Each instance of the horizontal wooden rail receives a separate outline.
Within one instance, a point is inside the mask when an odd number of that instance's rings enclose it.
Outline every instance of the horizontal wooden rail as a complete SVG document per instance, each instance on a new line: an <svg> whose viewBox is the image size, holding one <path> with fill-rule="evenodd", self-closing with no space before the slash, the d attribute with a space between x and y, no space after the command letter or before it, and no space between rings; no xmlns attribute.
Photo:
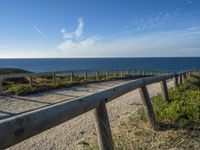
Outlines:
<svg viewBox="0 0 200 150"><path fill-rule="evenodd" d="M48 72L34 73L21 73L5 74L1 74L1 78L3 79L10 78L18 78L20 77L35 76L49 75L56 74L67 74L72 72L74 73L89 72L87 73L92 72L106 72L113 71L111 72L118 71L127 71L126 69L117 69L113 70L75 70L59 71ZM161 75L164 74L169 74L169 72L152 71L148 71L150 73L160 73ZM134 70L135 70L135 71L140 69L128 69L128 71ZM141 71L146 71L148 70L140 70Z"/></svg>
<svg viewBox="0 0 200 150"><path fill-rule="evenodd" d="M26 139L58 125L62 123L85 113L93 109L96 109L96 119L98 122L96 127L98 132L103 131L108 137L109 143L111 143L110 130L105 131L105 127L101 124L99 119L103 119L103 122L106 123L106 127L109 127L107 112L105 107L104 102L106 103L115 99L135 89L140 88L141 95L143 99L143 103L145 107L147 113L147 117L150 122L151 126L155 127L156 125L155 115L154 115L151 104L146 85L154 83L159 82L173 78L176 76L184 75L190 71L186 72L169 74L160 76L149 77L128 82L114 87L100 92L75 99L70 101L66 101L39 109L28 112L15 116L6 119L0 120L0 149L3 149L9 147ZM108 143L104 143L106 139L102 139L104 135L99 135L101 133L98 133L98 141L102 142L100 143L100 149L105 149L109 147ZM103 116L99 113L103 112L107 116ZM113 149L111 144L109 149ZM166 88L163 89L167 90Z"/></svg>
<svg viewBox="0 0 200 150"><path fill-rule="evenodd" d="M89 73L93 73L95 77L96 74L96 80L99 80L99 74L103 72L106 77L106 79L109 79L109 77L115 77L116 79L116 72L118 72L122 78L124 74L125 75L133 75L135 74L131 74L131 72L137 72L140 74L135 73L136 76L136 74L139 75L160 75L169 74L168 72L152 71L143 70L135 69L124 69L118 70L120 69L117 69L113 70L73 70L59 71L49 72L31 73L24 73L6 74L0 74L0 96L3 92L3 80L10 78L25 78L29 80L29 84L32 88L34 82L33 79L34 76L43 76L47 75L52 76L52 81L55 87L56 81L56 75L61 74L68 74L70 77L70 81L73 81L73 78L75 74L79 74L80 77L82 75L85 79L86 82L87 80L87 74ZM127 73L125 74L124 72L126 71ZM145 73L145 72L149 72L146 74ZM143 73L143 74L141 73L142 71ZM113 74L108 74L111 73Z"/></svg>

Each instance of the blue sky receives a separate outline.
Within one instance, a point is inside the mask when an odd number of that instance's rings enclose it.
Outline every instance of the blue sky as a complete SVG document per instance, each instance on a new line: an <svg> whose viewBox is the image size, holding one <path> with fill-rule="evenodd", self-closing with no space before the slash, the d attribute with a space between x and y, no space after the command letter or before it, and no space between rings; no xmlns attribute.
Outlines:
<svg viewBox="0 0 200 150"><path fill-rule="evenodd" d="M190 56L200 56L200 0L108 0L21 0L0 0L0 58L4 58L51 57L155 57Z"/></svg>

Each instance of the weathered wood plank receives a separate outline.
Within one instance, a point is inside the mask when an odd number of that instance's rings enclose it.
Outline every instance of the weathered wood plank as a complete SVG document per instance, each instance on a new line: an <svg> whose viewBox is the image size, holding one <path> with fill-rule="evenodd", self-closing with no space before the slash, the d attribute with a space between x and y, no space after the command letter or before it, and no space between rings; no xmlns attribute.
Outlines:
<svg viewBox="0 0 200 150"><path fill-rule="evenodd" d="M177 87L178 85L178 76L176 75L173 77L174 87Z"/></svg>
<svg viewBox="0 0 200 150"><path fill-rule="evenodd" d="M52 75L53 82L54 88L56 85L56 74L54 72Z"/></svg>
<svg viewBox="0 0 200 150"><path fill-rule="evenodd" d="M146 87L147 86L143 86L139 88L140 93L142 100L145 110L148 121L150 126L155 130L157 130L157 127L155 115L153 109L150 98L148 91Z"/></svg>
<svg viewBox="0 0 200 150"><path fill-rule="evenodd" d="M164 101L169 101L169 95L167 85L165 78L164 80L162 80L160 84L161 84L161 89Z"/></svg>
<svg viewBox="0 0 200 150"><path fill-rule="evenodd" d="M32 88L33 86L33 77L31 76L27 77L29 78L29 84Z"/></svg>
<svg viewBox="0 0 200 150"><path fill-rule="evenodd" d="M73 81L73 77L74 75L72 71L70 74L70 79L71 83Z"/></svg>
<svg viewBox="0 0 200 150"><path fill-rule="evenodd" d="M85 80L87 81L87 72L85 72L84 75Z"/></svg>
<svg viewBox="0 0 200 150"><path fill-rule="evenodd" d="M96 71L96 81L100 80L99 79L99 73L100 72Z"/></svg>
<svg viewBox="0 0 200 150"><path fill-rule="evenodd" d="M187 75L185 74L182 75L183 84L185 84L187 79Z"/></svg>
<svg viewBox="0 0 200 150"><path fill-rule="evenodd" d="M121 70L121 77L123 77L123 70Z"/></svg>
<svg viewBox="0 0 200 150"><path fill-rule="evenodd" d="M105 102L106 101L101 101L99 105L94 111L95 118L96 122L95 121L96 126L98 141L100 150L114 150L112 141L112 137L111 132L110 125L109 121L106 107Z"/></svg>
<svg viewBox="0 0 200 150"><path fill-rule="evenodd" d="M134 70L131 70L131 73L133 77L134 75Z"/></svg>
<svg viewBox="0 0 200 150"><path fill-rule="evenodd" d="M181 74L179 77L179 84L182 85L183 83L183 79Z"/></svg>
<svg viewBox="0 0 200 150"><path fill-rule="evenodd" d="M113 77L116 78L116 70L114 70L113 73Z"/></svg>
<svg viewBox="0 0 200 150"><path fill-rule="evenodd" d="M104 72L106 73L106 78L109 79L109 75L108 71Z"/></svg>

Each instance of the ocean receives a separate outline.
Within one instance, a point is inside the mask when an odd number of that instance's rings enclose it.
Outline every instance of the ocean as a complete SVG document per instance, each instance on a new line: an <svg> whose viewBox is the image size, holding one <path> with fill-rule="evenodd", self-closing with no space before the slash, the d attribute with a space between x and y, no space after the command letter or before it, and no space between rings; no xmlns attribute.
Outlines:
<svg viewBox="0 0 200 150"><path fill-rule="evenodd" d="M157 70L162 71L175 72L182 71L190 69L199 69L200 71L200 57L173 57L171 58L167 57L169 58L55 58L33 59L0 59L0 68L21 68L34 72L58 71L76 69L128 69L133 68L131 69L136 69Z"/></svg>

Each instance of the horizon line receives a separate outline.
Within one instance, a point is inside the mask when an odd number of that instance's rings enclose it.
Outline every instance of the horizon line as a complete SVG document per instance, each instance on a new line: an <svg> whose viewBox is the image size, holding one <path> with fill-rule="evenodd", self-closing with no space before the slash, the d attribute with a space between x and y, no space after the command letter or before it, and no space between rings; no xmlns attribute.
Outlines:
<svg viewBox="0 0 200 150"><path fill-rule="evenodd" d="M25 57L19 58L12 57L6 58L0 58L1 59L96 59L111 58L200 58L200 56L156 56L148 57L150 56L138 57L116 57L112 56L114 57L40 57L42 58L38 57L31 57L23 58Z"/></svg>

